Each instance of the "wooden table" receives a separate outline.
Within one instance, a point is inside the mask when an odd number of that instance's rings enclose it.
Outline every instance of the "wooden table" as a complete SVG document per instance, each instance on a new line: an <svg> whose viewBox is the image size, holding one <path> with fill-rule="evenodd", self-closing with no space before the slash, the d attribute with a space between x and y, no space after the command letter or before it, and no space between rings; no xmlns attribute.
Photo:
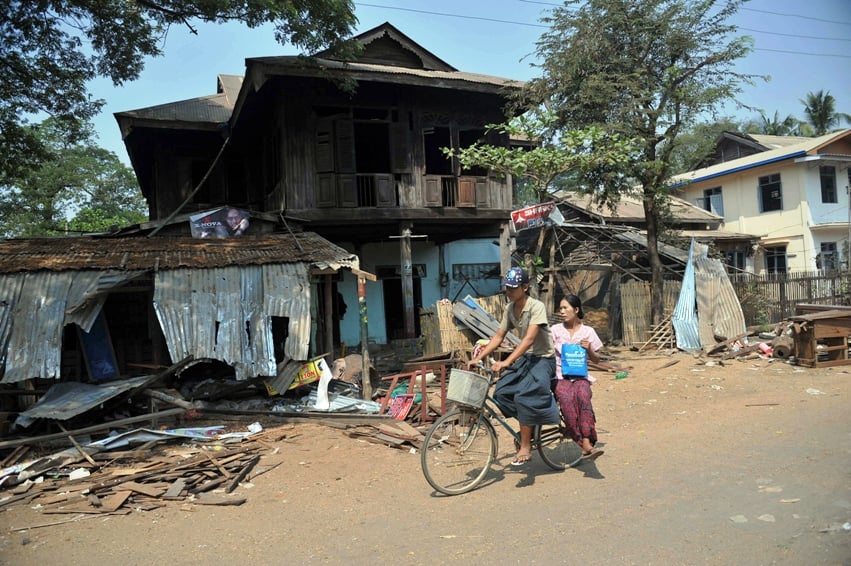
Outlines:
<svg viewBox="0 0 851 566"><path fill-rule="evenodd" d="M811 367L827 367L851 364L848 353L848 338L851 333L851 311L844 309L834 309L810 314L791 317L791 321L795 332L795 341L797 361L799 365Z"/></svg>

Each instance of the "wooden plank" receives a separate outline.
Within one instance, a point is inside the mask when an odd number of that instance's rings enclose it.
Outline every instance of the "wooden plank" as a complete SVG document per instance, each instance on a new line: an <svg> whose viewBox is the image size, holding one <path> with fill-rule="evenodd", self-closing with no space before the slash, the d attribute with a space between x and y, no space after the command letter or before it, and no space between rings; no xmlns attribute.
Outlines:
<svg viewBox="0 0 851 566"><path fill-rule="evenodd" d="M160 497L166 490L148 485L130 481L132 482L126 482L118 485L116 488L123 491L126 490L152 497Z"/></svg>
<svg viewBox="0 0 851 566"><path fill-rule="evenodd" d="M260 459L260 455L258 454L251 459L245 466L242 470L237 477L234 478L226 490L225 489L226 493L231 493L238 485L250 472L254 467Z"/></svg>
<svg viewBox="0 0 851 566"><path fill-rule="evenodd" d="M181 496L181 492L186 488L186 480L181 477L174 480L174 481L169 488L162 497L169 499L179 498Z"/></svg>
<svg viewBox="0 0 851 566"><path fill-rule="evenodd" d="M102 511L106 513L110 513L114 512L124 504L131 495L132 491L126 490L128 491L117 491L113 494L102 500Z"/></svg>
<svg viewBox="0 0 851 566"><path fill-rule="evenodd" d="M218 497L207 494L201 494L201 496L195 499L194 503L202 505L229 506L236 506L244 504L246 502L246 498L226 498Z"/></svg>

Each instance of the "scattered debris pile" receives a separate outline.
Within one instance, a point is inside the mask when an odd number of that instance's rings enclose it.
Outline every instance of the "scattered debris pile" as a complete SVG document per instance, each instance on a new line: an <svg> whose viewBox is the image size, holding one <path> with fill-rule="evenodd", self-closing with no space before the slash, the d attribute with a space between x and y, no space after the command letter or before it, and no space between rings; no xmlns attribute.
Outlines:
<svg viewBox="0 0 851 566"><path fill-rule="evenodd" d="M139 429L82 446L74 440L74 448L28 460L24 460L32 448L21 445L1 461L0 484L6 491L0 499L0 509L16 503L38 505L42 514L87 515L126 514L132 510L147 511L161 507L170 501L207 505L240 505L246 498L231 494L241 485L276 467L258 465L263 454L277 451L273 444L295 436L291 427L279 427L264 431L258 423L252 423L246 432L226 432L223 426L166 430L162 431ZM168 443L180 439L181 444Z"/></svg>

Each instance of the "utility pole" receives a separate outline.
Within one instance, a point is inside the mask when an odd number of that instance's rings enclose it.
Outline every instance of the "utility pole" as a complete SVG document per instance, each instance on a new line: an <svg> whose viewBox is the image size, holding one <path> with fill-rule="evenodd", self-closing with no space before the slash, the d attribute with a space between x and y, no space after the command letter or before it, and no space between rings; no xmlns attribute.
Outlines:
<svg viewBox="0 0 851 566"><path fill-rule="evenodd" d="M403 309L405 328L405 338L416 338L415 333L415 323L413 277L412 261L411 238L425 238L428 236L422 235L412 235L412 226L411 222L402 222L401 227L400 236L391 236L391 238L396 238L400 239L400 249L401 277L403 304Z"/></svg>
<svg viewBox="0 0 851 566"><path fill-rule="evenodd" d="M360 325L362 365L361 381L362 385L362 399L367 400L372 400L372 387L370 369L371 362L368 347L368 322L366 292L366 280L374 281L378 280L375 275L352 267L351 272L358 277L358 310Z"/></svg>

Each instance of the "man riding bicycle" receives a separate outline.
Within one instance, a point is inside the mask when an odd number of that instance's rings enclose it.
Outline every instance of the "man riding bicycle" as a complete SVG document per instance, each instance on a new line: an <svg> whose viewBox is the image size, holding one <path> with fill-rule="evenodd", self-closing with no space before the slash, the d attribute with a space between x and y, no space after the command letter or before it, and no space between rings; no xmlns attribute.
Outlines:
<svg viewBox="0 0 851 566"><path fill-rule="evenodd" d="M515 466L526 464L531 458L533 426L538 425L559 423L559 411L550 389L550 382L555 370L555 350L544 303L528 296L529 278L526 271L518 267L513 267L505 274L504 283L506 296L510 301L504 313L498 330L485 347L468 362L468 368L475 366L500 346L510 330L515 329L522 340L506 358L493 364L492 369L497 374L505 368L505 373L496 384L493 397L505 417L516 417L520 424L520 448L511 464Z"/></svg>

